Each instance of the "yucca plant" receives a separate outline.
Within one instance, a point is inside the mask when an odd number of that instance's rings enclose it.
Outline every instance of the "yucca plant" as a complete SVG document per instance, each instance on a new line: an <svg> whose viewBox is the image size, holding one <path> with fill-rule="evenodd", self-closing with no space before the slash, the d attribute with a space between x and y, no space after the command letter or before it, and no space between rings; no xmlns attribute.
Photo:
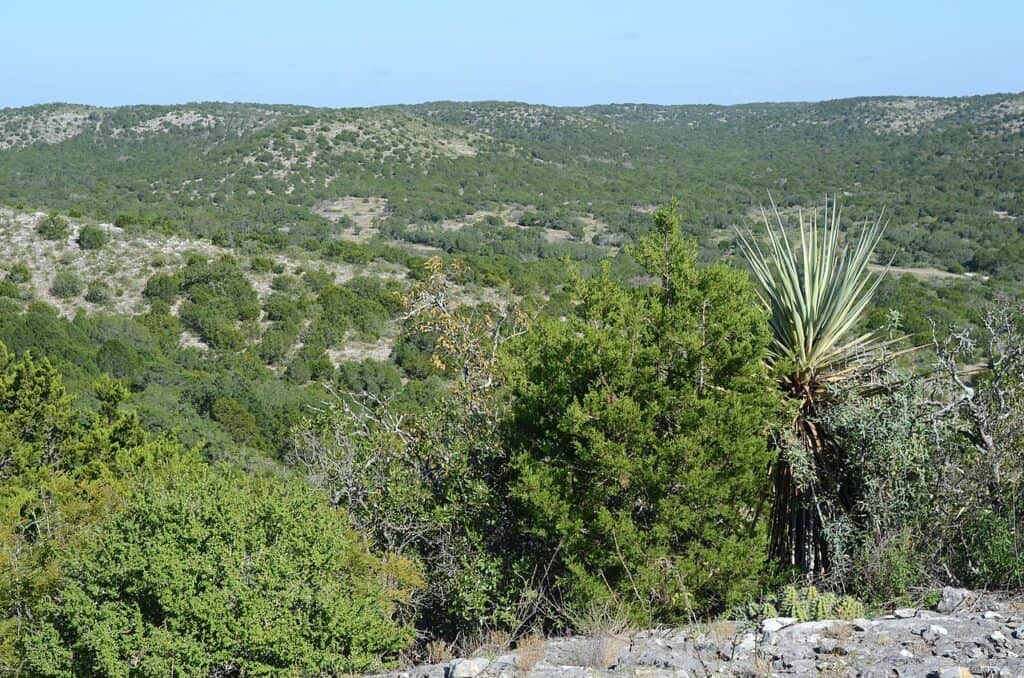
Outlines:
<svg viewBox="0 0 1024 678"><path fill-rule="evenodd" d="M869 265L874 249L886 228L882 218L866 223L850 240L844 240L840 227L841 212L835 200L826 202L822 221L818 210L798 216L799 244L794 246L779 211L772 202L773 221L763 209L767 243L763 249L754 238L740 234L741 249L753 272L761 300L769 312L774 337L768 357L782 390L797 403L791 436L785 436L773 470L774 498L770 553L783 564L796 566L806 573L823 574L828 568L828 552L823 529L838 500L840 507L848 503L838 473L837 451L817 424L815 414L837 387L850 386L879 363L886 343L873 333L858 333L855 328L885 273L872 275Z"/></svg>

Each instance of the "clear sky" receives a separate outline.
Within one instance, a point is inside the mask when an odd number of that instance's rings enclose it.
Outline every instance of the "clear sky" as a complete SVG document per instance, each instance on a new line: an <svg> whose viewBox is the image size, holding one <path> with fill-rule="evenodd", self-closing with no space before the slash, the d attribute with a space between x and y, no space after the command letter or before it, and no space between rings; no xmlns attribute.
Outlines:
<svg viewBox="0 0 1024 678"><path fill-rule="evenodd" d="M1024 90L1024 0L926 1L922 0L626 1L365 0L358 2L315 0L0 0L0 107L59 101L104 105L218 100L353 106L426 101L500 99L564 105L617 102L706 103L824 99L864 95L957 95Z"/></svg>

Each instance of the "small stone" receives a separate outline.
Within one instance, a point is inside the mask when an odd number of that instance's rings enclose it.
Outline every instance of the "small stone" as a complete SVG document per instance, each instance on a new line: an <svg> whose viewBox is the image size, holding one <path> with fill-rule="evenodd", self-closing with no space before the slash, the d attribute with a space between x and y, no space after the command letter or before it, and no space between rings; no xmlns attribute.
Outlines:
<svg viewBox="0 0 1024 678"><path fill-rule="evenodd" d="M972 678L973 674L970 670L964 667L945 667L938 672L938 678Z"/></svg>
<svg viewBox="0 0 1024 678"><path fill-rule="evenodd" d="M1003 633L999 631L994 631L989 635L989 639L994 643L998 643L1000 644L1004 643L1008 640Z"/></svg>
<svg viewBox="0 0 1024 678"><path fill-rule="evenodd" d="M917 609L913 608L899 608L893 611L894 617L898 619L912 618L917 615Z"/></svg>
<svg viewBox="0 0 1024 678"><path fill-rule="evenodd" d="M1024 639L1024 626L1021 626L1012 632L1013 637L1018 640Z"/></svg>
<svg viewBox="0 0 1024 678"><path fill-rule="evenodd" d="M474 658L472 659L460 659L453 663L449 674L450 678L475 678L487 668L491 661L486 658Z"/></svg>
<svg viewBox="0 0 1024 678"><path fill-rule="evenodd" d="M854 619L851 623L853 627L856 631L863 632L868 630L871 626L872 622L866 619L858 618L859 619Z"/></svg>
<svg viewBox="0 0 1024 678"><path fill-rule="evenodd" d="M796 618L790 617L774 617L765 619L761 622L760 629L763 632L772 632L777 631L784 627L792 625L798 621Z"/></svg>
<svg viewBox="0 0 1024 678"><path fill-rule="evenodd" d="M754 650L756 646L756 640L753 633L745 633L737 646L737 650L741 652L750 652Z"/></svg>
<svg viewBox="0 0 1024 678"><path fill-rule="evenodd" d="M971 594L968 590L960 588L948 587L944 587L941 592L941 598L936 608L939 612L948 613L952 612L958 609Z"/></svg>
<svg viewBox="0 0 1024 678"><path fill-rule="evenodd" d="M948 630L944 627L938 625L932 624L922 633L922 638L929 642L934 642L940 638L945 636L948 634Z"/></svg>
<svg viewBox="0 0 1024 678"><path fill-rule="evenodd" d="M998 619L1003 615L995 611L989 610L982 613L982 617L987 620Z"/></svg>
<svg viewBox="0 0 1024 678"><path fill-rule="evenodd" d="M906 658L911 658L914 656L913 653L906 649L901 649L899 653L901 657Z"/></svg>

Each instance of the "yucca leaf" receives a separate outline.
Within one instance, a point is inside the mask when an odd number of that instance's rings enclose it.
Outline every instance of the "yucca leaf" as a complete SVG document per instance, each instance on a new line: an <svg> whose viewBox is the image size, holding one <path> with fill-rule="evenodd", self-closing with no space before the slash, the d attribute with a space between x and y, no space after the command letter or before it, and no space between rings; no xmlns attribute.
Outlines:
<svg viewBox="0 0 1024 678"><path fill-rule="evenodd" d="M848 242L840 243L841 211L833 200L831 204L826 200L823 219L819 222L817 210L806 218L802 211L798 214L799 245L791 242L781 215L775 204L771 203L774 220L762 209L768 248L762 249L754 238L740 234L741 248L753 272L760 298L770 314L773 340L769 358L772 362L786 365L792 372L784 377L795 388L814 393L825 385L848 378L857 372L865 358L884 345L870 332L851 337L852 331L868 306L886 271L873 276L868 268L873 252L886 228L881 216L872 223L865 223L857 236Z"/></svg>

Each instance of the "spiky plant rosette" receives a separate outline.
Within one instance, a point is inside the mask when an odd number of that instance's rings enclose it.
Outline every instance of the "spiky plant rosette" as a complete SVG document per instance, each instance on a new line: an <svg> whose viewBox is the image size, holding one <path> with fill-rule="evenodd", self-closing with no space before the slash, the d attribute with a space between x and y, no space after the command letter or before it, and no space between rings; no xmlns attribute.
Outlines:
<svg viewBox="0 0 1024 678"><path fill-rule="evenodd" d="M768 358L788 394L812 404L824 397L830 386L850 379L873 366L886 343L873 332L855 333L855 328L886 272L873 275L869 267L873 251L883 234L886 224L881 215L873 222L865 222L858 233L848 242L841 242L841 210L834 200L830 205L826 200L823 224L816 209L807 218L802 210L798 214L799 245L794 247L777 207L772 203L774 222L762 208L767 241L763 250L755 238L740 233L741 249L753 272L759 296L770 315L773 339Z"/></svg>

